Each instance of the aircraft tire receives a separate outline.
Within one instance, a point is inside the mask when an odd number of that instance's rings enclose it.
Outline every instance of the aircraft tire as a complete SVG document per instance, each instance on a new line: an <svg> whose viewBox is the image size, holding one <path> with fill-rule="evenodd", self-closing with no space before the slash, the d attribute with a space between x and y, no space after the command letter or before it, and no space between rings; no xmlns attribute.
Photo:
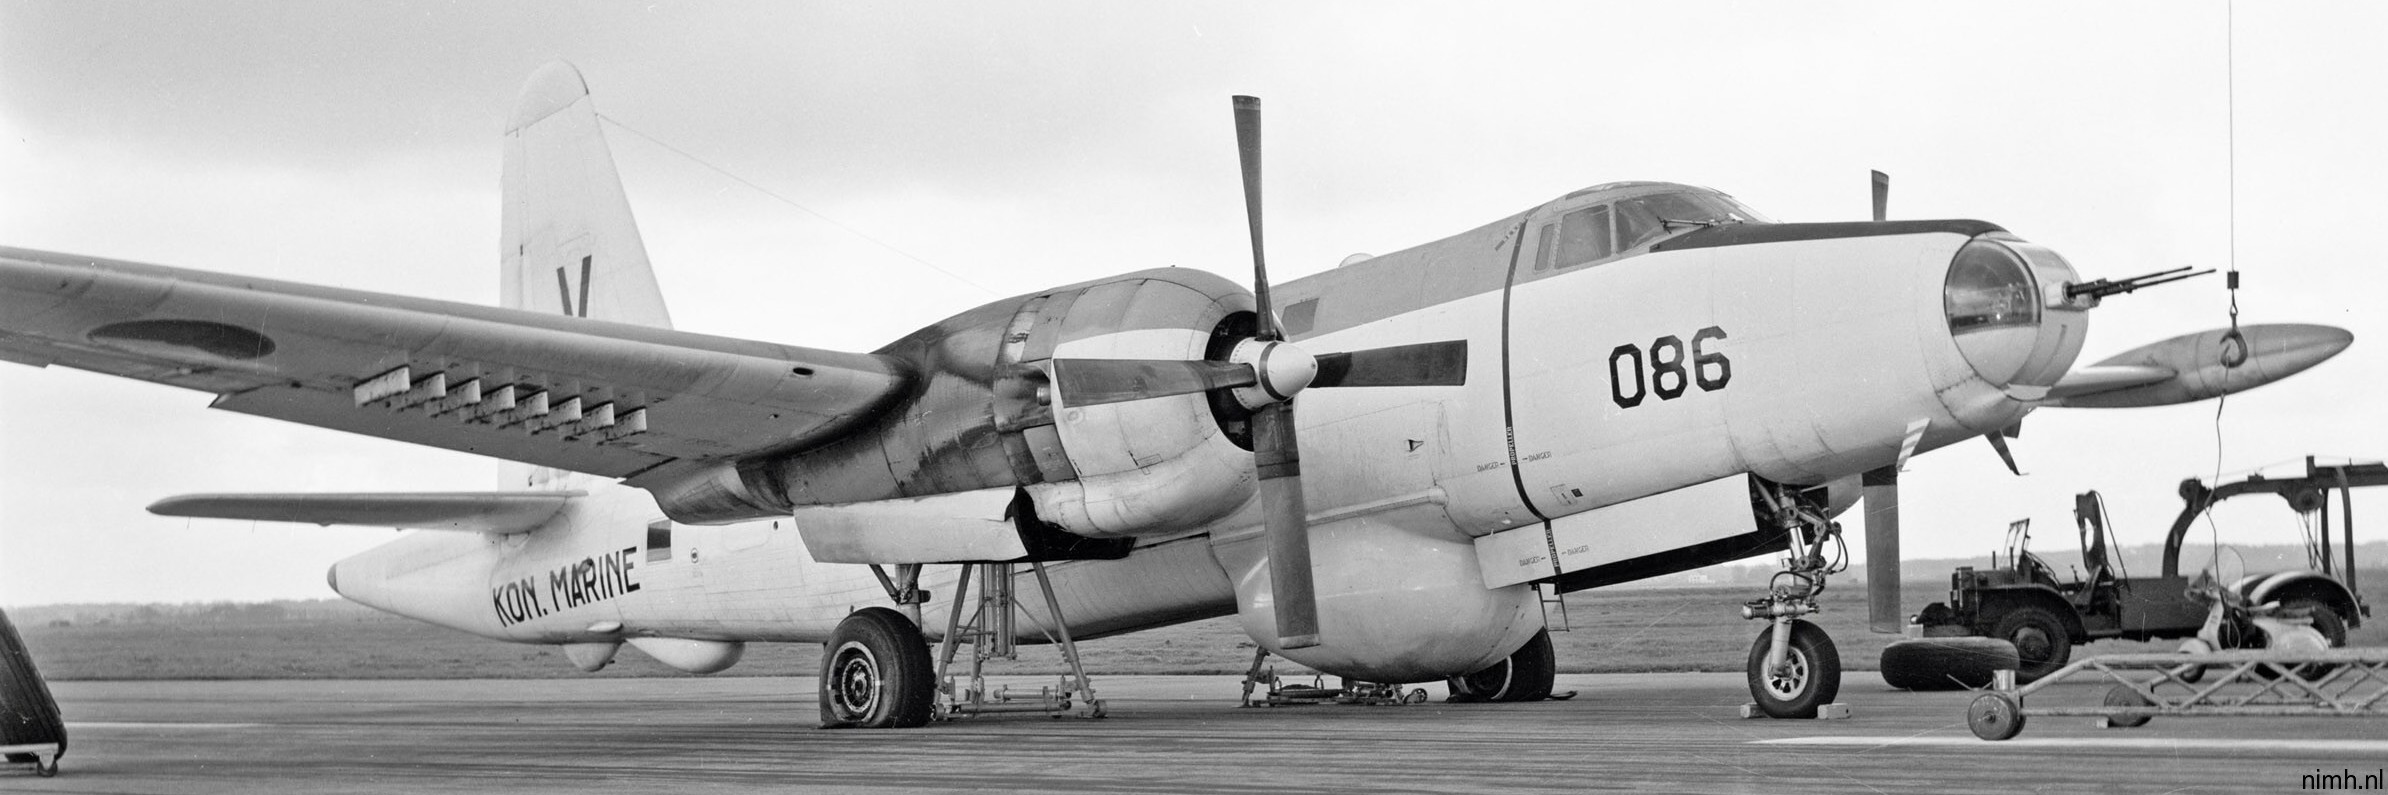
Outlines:
<svg viewBox="0 0 2388 795"><path fill-rule="evenodd" d="M1833 702L1840 684L1841 670L1837 649L1825 631L1808 621L1793 620L1788 652L1791 663L1790 671L1778 677L1767 671L1766 659L1772 643L1773 626L1762 629L1752 646L1747 662L1746 677L1753 700L1767 717L1782 719L1815 718L1821 706Z"/></svg>
<svg viewBox="0 0 2388 795"><path fill-rule="evenodd" d="M925 725L931 717L935 688L933 665L923 636L905 615L886 608L872 607L853 612L840 622L825 645L820 680L820 715L822 728L910 728Z"/></svg>
<svg viewBox="0 0 2388 795"><path fill-rule="evenodd" d="M2072 642L2063 622L2052 610L2036 605L2024 605L2013 608L1999 619L1991 635L2014 644L2018 654L2017 683L2030 683L2061 669L2070 661Z"/></svg>
<svg viewBox="0 0 2388 795"><path fill-rule="evenodd" d="M1555 677L1555 652L1547 629L1539 631L1520 649L1498 663L1481 671L1447 678L1450 702L1485 702L1504 703L1541 701L1550 697Z"/></svg>
<svg viewBox="0 0 2388 795"><path fill-rule="evenodd" d="M1888 644L1880 656L1880 670L1884 681L1891 687L1916 691L1937 691L1984 688L1990 684L1996 669L2016 669L2019 663L2015 646L2004 639L1969 636L1905 640Z"/></svg>

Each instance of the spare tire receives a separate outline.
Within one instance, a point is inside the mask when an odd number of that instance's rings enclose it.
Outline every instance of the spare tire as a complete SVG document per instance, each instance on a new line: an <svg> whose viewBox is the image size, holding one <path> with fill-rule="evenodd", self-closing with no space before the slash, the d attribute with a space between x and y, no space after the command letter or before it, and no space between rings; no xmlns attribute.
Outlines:
<svg viewBox="0 0 2388 795"><path fill-rule="evenodd" d="M1987 687L1992 682L1994 670L2018 668L2019 658L2015 645L2003 639L1970 636L1901 640L1885 647L1881 656L1881 673L1886 683L1895 688L1924 691Z"/></svg>

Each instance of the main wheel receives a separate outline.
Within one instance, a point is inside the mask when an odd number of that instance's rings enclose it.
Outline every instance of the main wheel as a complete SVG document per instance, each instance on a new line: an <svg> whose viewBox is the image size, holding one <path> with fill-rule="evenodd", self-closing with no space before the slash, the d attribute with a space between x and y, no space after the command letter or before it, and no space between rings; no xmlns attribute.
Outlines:
<svg viewBox="0 0 2388 795"><path fill-rule="evenodd" d="M1772 718L1814 718L1821 706L1833 702L1842 678L1836 646L1821 628L1802 620L1792 620L1784 670L1768 671L1767 657L1771 647L1774 628L1770 625L1759 633L1749 653L1746 672L1750 694L1763 713Z"/></svg>
<svg viewBox="0 0 2388 795"><path fill-rule="evenodd" d="M930 719L935 689L933 666L922 634L903 614L886 608L872 607L854 612L839 623L825 647L820 683L821 728L906 728L922 726Z"/></svg>
<svg viewBox="0 0 2388 795"><path fill-rule="evenodd" d="M2055 672L2069 662L2072 644L2064 623L2056 614L2045 607L2026 605L2014 609L2002 616L1990 636L2007 640L2015 646L2018 658L2017 683L2029 683Z"/></svg>
<svg viewBox="0 0 2388 795"><path fill-rule="evenodd" d="M1544 700L1550 696L1555 676L1555 652L1546 628L1539 631L1520 649L1500 662L1481 671L1447 678L1451 702L1527 702Z"/></svg>

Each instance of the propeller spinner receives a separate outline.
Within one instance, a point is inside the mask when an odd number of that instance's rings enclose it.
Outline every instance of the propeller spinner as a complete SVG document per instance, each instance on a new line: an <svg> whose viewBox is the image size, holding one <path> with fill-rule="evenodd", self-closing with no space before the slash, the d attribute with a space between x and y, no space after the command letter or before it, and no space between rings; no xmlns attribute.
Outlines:
<svg viewBox="0 0 2388 795"><path fill-rule="evenodd" d="M1282 648L1303 648L1321 643L1310 555L1306 505L1300 477L1299 446L1292 413L1292 399L1305 388L1464 385L1468 343L1454 340L1313 355L1288 342L1274 312L1265 262L1262 222L1259 99L1236 95L1233 105L1254 265L1255 331L1219 360L1055 359L1052 372L1063 406L1085 406L1225 390L1251 414L1251 434L1269 551L1276 623Z"/></svg>

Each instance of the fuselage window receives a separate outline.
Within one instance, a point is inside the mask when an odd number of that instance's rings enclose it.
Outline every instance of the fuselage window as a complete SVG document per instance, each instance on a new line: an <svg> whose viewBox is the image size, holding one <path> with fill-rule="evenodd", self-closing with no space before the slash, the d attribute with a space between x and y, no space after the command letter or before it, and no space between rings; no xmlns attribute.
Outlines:
<svg viewBox="0 0 2388 795"><path fill-rule="evenodd" d="M1579 209L1562 217L1556 266L1563 268L1607 258L1613 253L1610 225L1610 210L1607 205Z"/></svg>
<svg viewBox="0 0 2388 795"><path fill-rule="evenodd" d="M667 519L650 523L647 527L647 551L646 560L651 563L658 562L667 562L672 559L671 542L671 524Z"/></svg>

